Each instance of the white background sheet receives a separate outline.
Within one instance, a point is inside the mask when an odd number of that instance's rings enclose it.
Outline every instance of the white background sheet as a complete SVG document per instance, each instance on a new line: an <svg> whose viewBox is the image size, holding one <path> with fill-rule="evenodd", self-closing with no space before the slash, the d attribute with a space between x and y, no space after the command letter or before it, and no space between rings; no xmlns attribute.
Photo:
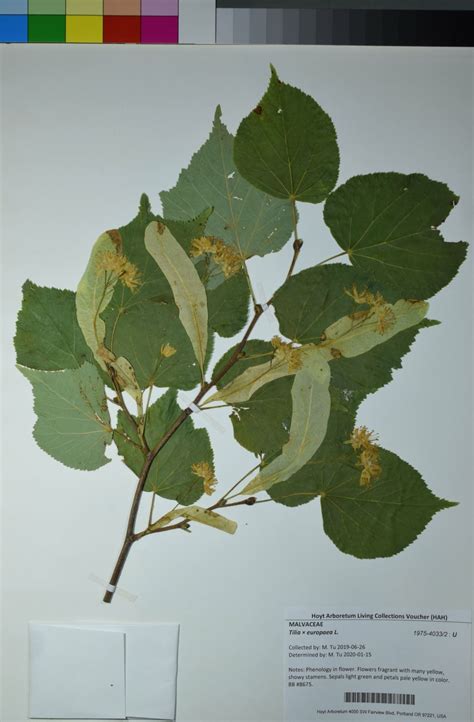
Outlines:
<svg viewBox="0 0 474 722"><path fill-rule="evenodd" d="M472 132L471 50L394 48L290 47L5 47L1 47L3 107L3 363L4 367L3 536L3 721L25 722L27 713L27 620L84 618L139 621L177 621L181 623L178 721L280 721L283 715L283 609L296 605L351 605L470 607L472 578L471 523L471 443L470 270L467 264L455 281L432 301L430 316L443 324L423 332L392 383L362 404L359 419L380 434L381 443L417 467L436 494L459 501L461 505L438 514L416 543L390 560L359 561L339 552L323 533L318 501L295 510L271 504L233 510L240 527L233 538L208 528L144 539L131 552L121 584L139 597L135 603L118 597L112 607L100 605L101 589L87 579L90 573L108 577L118 552L134 485L131 473L117 460L92 474L65 468L36 447L31 435L34 418L30 385L14 368L12 337L24 279L40 284L75 289L96 236L133 218L141 191L149 192L155 209L159 210L158 192L175 184L179 171L206 137L218 102L231 131L262 95L273 61L282 78L314 95L335 121L341 150L340 183L355 174L381 170L420 171L448 183L462 199L442 229L449 241L472 237L471 176ZM300 236L306 241L298 268L310 265L338 251L322 221L321 206L301 206ZM229 435L210 430L216 452L216 471L222 489L251 467L253 459L235 444L225 415L218 411ZM290 243L280 254L250 263L252 276L263 280L268 295L283 281L291 254ZM272 336L273 328L262 322L258 336ZM230 343L216 343L216 360Z"/></svg>

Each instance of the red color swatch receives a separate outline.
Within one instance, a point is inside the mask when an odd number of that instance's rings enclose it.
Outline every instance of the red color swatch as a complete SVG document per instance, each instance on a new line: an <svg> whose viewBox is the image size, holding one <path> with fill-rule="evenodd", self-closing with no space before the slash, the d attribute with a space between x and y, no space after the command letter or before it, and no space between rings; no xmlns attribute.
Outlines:
<svg viewBox="0 0 474 722"><path fill-rule="evenodd" d="M124 16L116 15L114 16L104 16L103 35L103 43L141 43L141 29L140 16Z"/></svg>
<svg viewBox="0 0 474 722"><path fill-rule="evenodd" d="M178 16L141 16L141 43L178 43Z"/></svg>

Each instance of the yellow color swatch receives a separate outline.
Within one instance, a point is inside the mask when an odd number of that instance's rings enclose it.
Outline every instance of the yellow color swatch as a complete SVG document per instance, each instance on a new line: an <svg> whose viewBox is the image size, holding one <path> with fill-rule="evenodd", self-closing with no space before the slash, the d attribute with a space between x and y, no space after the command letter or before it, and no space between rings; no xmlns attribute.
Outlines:
<svg viewBox="0 0 474 722"><path fill-rule="evenodd" d="M84 16L66 15L66 43L103 43L103 17L93 16Z"/></svg>
<svg viewBox="0 0 474 722"><path fill-rule="evenodd" d="M103 15L103 0L66 0L66 13L72 15Z"/></svg>

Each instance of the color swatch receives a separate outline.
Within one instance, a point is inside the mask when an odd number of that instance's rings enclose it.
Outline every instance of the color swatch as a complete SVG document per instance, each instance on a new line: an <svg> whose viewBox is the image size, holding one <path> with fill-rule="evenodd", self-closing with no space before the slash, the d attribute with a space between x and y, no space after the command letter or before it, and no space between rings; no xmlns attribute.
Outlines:
<svg viewBox="0 0 474 722"><path fill-rule="evenodd" d="M117 43L175 44L179 39L179 0L0 0L0 43L87 43L92 44Z"/></svg>
<svg viewBox="0 0 474 722"><path fill-rule="evenodd" d="M351 0L259 0L217 0L216 17L216 44L311 44L344 45L445 46L474 46L474 5L471 0L374 0L364 2Z"/></svg>

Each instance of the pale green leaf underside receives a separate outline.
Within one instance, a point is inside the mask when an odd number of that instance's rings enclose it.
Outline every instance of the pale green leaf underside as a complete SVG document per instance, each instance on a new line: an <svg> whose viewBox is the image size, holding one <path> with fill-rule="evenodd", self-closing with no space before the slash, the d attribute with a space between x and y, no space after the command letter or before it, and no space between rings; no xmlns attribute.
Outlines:
<svg viewBox="0 0 474 722"><path fill-rule="evenodd" d="M75 294L71 291L38 286L27 280L23 286L23 304L18 316L15 339L15 346L17 354L17 363L28 368L43 370L60 370L68 368L78 368L85 361L92 361L93 356L83 337L76 318Z"/></svg>
<svg viewBox="0 0 474 722"><path fill-rule="evenodd" d="M151 526L153 530L166 526L174 520L178 518L182 518L200 523L230 534L234 534L237 528L237 523L227 518L222 515L199 506L195 505L174 510L164 516Z"/></svg>
<svg viewBox="0 0 474 722"><path fill-rule="evenodd" d="M34 436L39 446L50 455L67 466L78 469L93 470L108 463L109 459L104 455L105 446L112 441L112 433L103 384L96 367L86 362L80 368L61 371L42 371L19 367L20 372L32 383L35 402L34 408L38 418L34 430Z"/></svg>
<svg viewBox="0 0 474 722"><path fill-rule="evenodd" d="M329 389L330 375L329 365L317 351L305 356L303 368L296 372L292 388L292 414L288 442L283 446L281 455L262 468L258 475L248 483L242 492L244 494L252 494L262 490L268 490L274 485L287 479L294 474L312 458L323 441L326 434L331 404Z"/></svg>
<svg viewBox="0 0 474 722"><path fill-rule="evenodd" d="M282 377L297 372L289 370L288 363L285 359L273 359L245 369L239 376L235 378L228 384L207 399L208 402L212 402L219 401L230 404L247 401L258 389L272 381Z"/></svg>
<svg viewBox="0 0 474 722"><path fill-rule="evenodd" d="M339 166L339 154L334 126L330 118L314 99L297 88L281 82L273 67L269 87L255 109L241 123L235 136L234 159L239 172L253 185L275 197L317 203L325 199L336 184Z"/></svg>
<svg viewBox="0 0 474 722"><path fill-rule="evenodd" d="M292 231L292 218L289 204L271 197L249 184L236 170L233 159L233 138L221 120L221 110L217 108L211 133L208 139L193 157L188 168L183 170L175 187L160 194L165 216L171 218L186 218L197 214L206 206L213 207L214 211L207 224L206 233L220 238L237 249L246 258L255 255L262 256L271 252L280 250L289 239Z"/></svg>
<svg viewBox="0 0 474 722"><path fill-rule="evenodd" d="M432 180L422 174L375 173L353 177L333 192L325 203L324 218L338 244L348 252L352 264L363 272L372 275L385 289L384 296L391 301L401 298L426 299L438 292L455 276L466 255L466 243L446 243L437 228L443 222L459 199L445 184Z"/></svg>
<svg viewBox="0 0 474 722"><path fill-rule="evenodd" d="M204 373L208 336L208 315L206 291L192 262L166 226L158 222L151 222L145 232L145 246L158 265L170 284L176 305L179 311L179 318L190 340L202 374Z"/></svg>
<svg viewBox="0 0 474 722"><path fill-rule="evenodd" d="M76 309L78 323L87 344L91 350L98 364L105 370L106 366L103 356L100 352L104 344L106 332L106 326L100 315L106 308L112 298L114 287L118 279L117 275L111 271L99 270L100 258L106 253L116 254L120 250L107 232L100 235L94 245L85 271L79 283L76 293Z"/></svg>
<svg viewBox="0 0 474 722"><path fill-rule="evenodd" d="M152 491L165 498L175 500L182 504L192 504L202 496L204 488L202 478L193 473L192 465L206 462L213 469L213 453L206 429L196 429L190 416L167 443L153 462L146 482L145 491ZM149 447L153 448L180 414L181 410L176 400L176 391L170 389L153 404L149 408L145 430L145 437ZM117 428L119 433L113 436L119 452L127 466L139 477L145 460L145 455L139 445L139 440L135 430L123 413L119 411Z"/></svg>
<svg viewBox="0 0 474 722"><path fill-rule="evenodd" d="M319 346L329 361L334 351L341 353L344 358L350 358L362 355L377 346L384 343L402 331L420 323L424 318L428 310L428 303L421 301L411 301L399 300L394 305L388 304L383 307L392 315L386 329L379 329L379 321L374 311L367 311L368 315L364 318L349 316L343 317L324 330L325 340Z"/></svg>

